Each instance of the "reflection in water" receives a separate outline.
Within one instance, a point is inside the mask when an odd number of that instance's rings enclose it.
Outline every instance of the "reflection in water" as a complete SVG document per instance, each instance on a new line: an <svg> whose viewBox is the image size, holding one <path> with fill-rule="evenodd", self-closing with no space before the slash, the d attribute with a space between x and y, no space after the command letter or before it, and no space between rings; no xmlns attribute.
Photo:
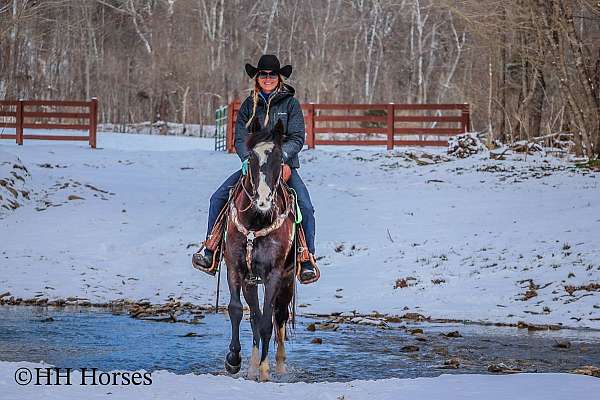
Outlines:
<svg viewBox="0 0 600 400"><path fill-rule="evenodd" d="M487 373L488 365L502 363L529 372L563 372L582 366L600 364L600 333L587 331L529 332L512 328L484 327L475 325L441 324L394 324L390 330L369 326L342 324L335 330L309 332L306 327L315 320L300 318L287 346L289 375L273 378L280 381L346 381L354 379L377 379L395 377L437 376L443 373ZM152 322L133 319L126 315L116 315L104 310L21 307L0 306L0 361L43 361L60 367L139 370L165 369L177 373L224 373L223 361L230 340L230 325L226 316L209 314L197 324ZM240 326L244 360L241 374L245 373L251 345L250 323L245 319ZM458 369L439 368L452 357L461 361ZM457 330L462 337L448 338L441 334ZM407 329L418 328L423 329L424 335L411 335ZM322 338L322 344L311 344L314 338ZM559 341L567 349L555 347Z"/></svg>

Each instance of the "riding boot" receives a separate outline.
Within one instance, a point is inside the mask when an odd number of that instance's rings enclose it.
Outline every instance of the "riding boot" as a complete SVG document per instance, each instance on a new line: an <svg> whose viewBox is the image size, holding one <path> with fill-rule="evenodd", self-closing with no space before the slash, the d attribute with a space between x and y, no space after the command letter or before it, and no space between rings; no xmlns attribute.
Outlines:
<svg viewBox="0 0 600 400"><path fill-rule="evenodd" d="M320 277L320 272L316 264L314 255L305 250L299 256L300 260L300 269L298 273L298 278L301 284L309 284L317 281Z"/></svg>
<svg viewBox="0 0 600 400"><path fill-rule="evenodd" d="M204 249L204 253L198 252L194 253L192 258L192 262L193 266L201 271L214 276L216 273L216 268L213 267L214 259L214 252L208 249Z"/></svg>
<svg viewBox="0 0 600 400"><path fill-rule="evenodd" d="M316 277L316 270L315 268L310 261L306 261L301 264L300 271L300 277L301 281L306 282Z"/></svg>

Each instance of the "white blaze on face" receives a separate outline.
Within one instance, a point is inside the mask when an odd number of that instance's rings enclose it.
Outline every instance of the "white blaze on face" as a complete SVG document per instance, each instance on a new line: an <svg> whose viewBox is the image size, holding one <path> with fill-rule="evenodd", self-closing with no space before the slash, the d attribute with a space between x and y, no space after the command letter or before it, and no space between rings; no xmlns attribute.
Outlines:
<svg viewBox="0 0 600 400"><path fill-rule="evenodd" d="M257 190L257 205L258 209L262 211L266 211L270 210L271 206L271 200L269 200L269 195L271 194L271 190L267 184L266 177L263 172L259 170L259 180ZM273 150L274 146L273 142L263 142L255 146L253 150L259 159L259 169L267 162L269 152Z"/></svg>

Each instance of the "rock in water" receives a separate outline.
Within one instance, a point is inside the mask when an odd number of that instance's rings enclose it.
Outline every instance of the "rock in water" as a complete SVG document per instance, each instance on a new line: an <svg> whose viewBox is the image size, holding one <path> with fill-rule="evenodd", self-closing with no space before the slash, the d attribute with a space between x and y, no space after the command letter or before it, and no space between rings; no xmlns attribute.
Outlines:
<svg viewBox="0 0 600 400"><path fill-rule="evenodd" d="M403 346L400 350L400 351L405 352L417 352L421 349L417 346L413 345L406 345L408 346Z"/></svg>
<svg viewBox="0 0 600 400"><path fill-rule="evenodd" d="M441 334L444 336L448 338L453 338L462 337L458 331L452 331L450 332Z"/></svg>
<svg viewBox="0 0 600 400"><path fill-rule="evenodd" d="M523 371L519 368L514 367L510 367L503 363L498 363L500 364L492 364L488 366L488 371L494 373L502 373L506 374L517 373Z"/></svg>
<svg viewBox="0 0 600 400"><path fill-rule="evenodd" d="M571 342L567 340L563 340L565 341L557 341L555 345L553 346L556 348L567 349L571 348Z"/></svg>
<svg viewBox="0 0 600 400"><path fill-rule="evenodd" d="M578 374L586 375L600 378L600 367L588 366L583 366L573 371L573 373Z"/></svg>
<svg viewBox="0 0 600 400"><path fill-rule="evenodd" d="M444 369L458 369L460 365L460 360L457 358L452 358L445 360L443 366L439 367L441 368Z"/></svg>

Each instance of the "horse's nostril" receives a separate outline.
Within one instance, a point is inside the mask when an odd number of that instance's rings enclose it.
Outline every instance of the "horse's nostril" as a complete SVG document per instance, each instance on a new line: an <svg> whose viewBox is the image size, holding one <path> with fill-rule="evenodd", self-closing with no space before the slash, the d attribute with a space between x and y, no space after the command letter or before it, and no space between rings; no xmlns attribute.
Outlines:
<svg viewBox="0 0 600 400"><path fill-rule="evenodd" d="M267 209L271 207L271 202L269 201L257 201L256 206L260 209Z"/></svg>

